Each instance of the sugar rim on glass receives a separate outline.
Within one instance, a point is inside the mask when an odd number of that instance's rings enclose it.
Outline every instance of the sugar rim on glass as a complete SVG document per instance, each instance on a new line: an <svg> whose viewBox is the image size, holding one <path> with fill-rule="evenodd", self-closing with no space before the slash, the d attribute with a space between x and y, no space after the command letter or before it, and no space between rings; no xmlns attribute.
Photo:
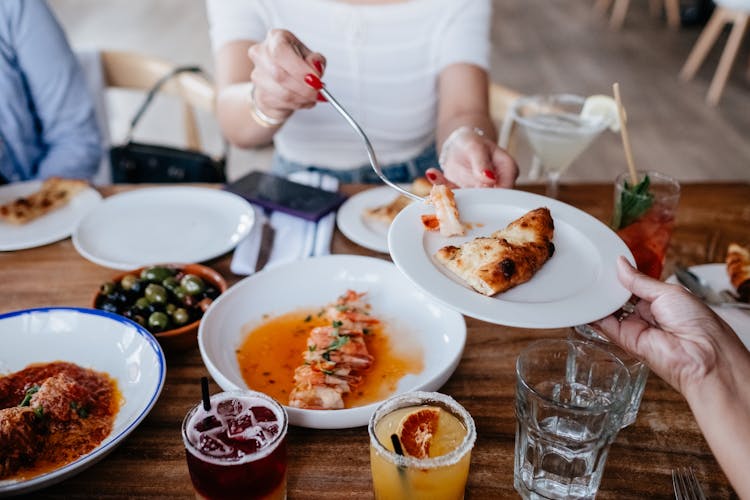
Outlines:
<svg viewBox="0 0 750 500"><path fill-rule="evenodd" d="M459 462L474 446L476 439L476 427L473 419L467 410L451 397L437 392L413 391L392 397L381 404L371 416L368 426L371 444L378 454L382 456L395 465L401 467L425 469L431 469L453 465ZM437 457L422 459L405 455L400 455L384 447L375 434L375 427L381 418L401 408L423 406L425 405L435 405L450 413L461 421L467 432L462 442L455 449L448 453Z"/></svg>
<svg viewBox="0 0 750 500"><path fill-rule="evenodd" d="M193 407L187 414L183 420L182 429L182 436L185 447L193 455L203 461L216 465L238 465L265 458L275 450L287 434L288 422L287 414L283 407L275 400L266 394L249 390L237 390L217 393L211 396L210 400L212 409L219 403L228 399L234 398L246 400L257 399L263 400L274 413L279 423L279 431L266 446L253 453L245 455L237 459L225 459L208 456L198 450L194 444L188 438L186 430L195 413L202 409L202 402Z"/></svg>
<svg viewBox="0 0 750 500"><path fill-rule="evenodd" d="M632 390L632 382L628 368L617 356L603 348L586 341L567 339L544 339L535 341L524 348L519 355L516 361L516 376L518 383L534 396L544 401L568 410L589 414L603 412L620 407L626 408L629 404ZM534 388L530 386L521 374L521 362L524 355L545 344L550 345L557 344L561 346L565 344L569 349L571 345L580 348L594 350L608 358L621 368L621 375L617 378L618 383L622 377L626 378L625 390L615 393L615 398L608 404L595 404L583 406L557 401L539 392Z"/></svg>
<svg viewBox="0 0 750 500"><path fill-rule="evenodd" d="M539 123L531 123L528 116L521 116L519 112L520 108L526 105L537 106L542 102L558 101L565 105L578 105L582 108L586 98L580 95L565 93L557 94L538 94L520 97L514 102L510 109L511 119L527 127L542 130L555 132L560 130L553 126L540 125ZM598 120L581 120L581 126L574 132L588 134L604 130L607 126L606 120L602 118Z"/></svg>

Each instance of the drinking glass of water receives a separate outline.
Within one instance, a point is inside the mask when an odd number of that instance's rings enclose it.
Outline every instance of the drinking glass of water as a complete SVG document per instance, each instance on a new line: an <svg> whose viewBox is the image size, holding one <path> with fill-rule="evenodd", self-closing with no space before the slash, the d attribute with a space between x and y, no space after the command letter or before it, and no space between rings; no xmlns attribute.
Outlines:
<svg viewBox="0 0 750 500"><path fill-rule="evenodd" d="M627 367L613 354L591 343L566 339L535 341L522 351L517 361L516 417L517 421L514 466L514 486L523 499L595 498L602 476L609 447L620 429L624 413L630 399L630 377Z"/></svg>

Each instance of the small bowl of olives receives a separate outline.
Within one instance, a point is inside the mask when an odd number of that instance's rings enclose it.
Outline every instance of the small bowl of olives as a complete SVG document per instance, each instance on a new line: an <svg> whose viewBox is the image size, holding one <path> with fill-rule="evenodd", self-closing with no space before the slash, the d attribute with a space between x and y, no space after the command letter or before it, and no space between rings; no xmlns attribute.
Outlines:
<svg viewBox="0 0 750 500"><path fill-rule="evenodd" d="M141 268L119 274L101 285L94 296L93 304L95 308L119 314L140 324L152 333L165 349L185 349L196 345L198 327L205 312L212 303L228 286L220 273L208 267L197 264L161 264Z"/></svg>

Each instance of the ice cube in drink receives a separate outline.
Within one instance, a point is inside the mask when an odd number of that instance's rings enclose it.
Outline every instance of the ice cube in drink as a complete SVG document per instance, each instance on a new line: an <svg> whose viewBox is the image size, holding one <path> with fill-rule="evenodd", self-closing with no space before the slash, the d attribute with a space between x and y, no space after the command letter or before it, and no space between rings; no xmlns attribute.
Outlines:
<svg viewBox="0 0 750 500"><path fill-rule="evenodd" d="M188 413L183 422L182 431L188 467L197 498L216 499L282 499L286 497L286 443L287 417L283 408L274 400L264 394L252 391L221 392L211 397L211 408L207 412L200 403Z"/></svg>
<svg viewBox="0 0 750 500"><path fill-rule="evenodd" d="M469 470L471 453L476 436L474 422L468 412L450 397L437 393L416 392L393 397L377 409L370 422L370 454L374 493L376 499L411 499L450 500L463 498ZM427 450L409 437L404 425L405 418L425 408L437 413L436 424L432 429ZM404 456L395 452L391 435L397 435ZM415 446L423 452L425 456L413 456ZM423 427L414 434L424 434L424 422Z"/></svg>

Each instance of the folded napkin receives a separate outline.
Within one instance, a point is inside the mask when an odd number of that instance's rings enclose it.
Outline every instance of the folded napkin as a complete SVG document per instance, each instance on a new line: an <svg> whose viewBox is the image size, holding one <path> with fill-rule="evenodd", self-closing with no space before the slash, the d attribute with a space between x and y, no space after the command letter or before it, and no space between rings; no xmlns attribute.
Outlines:
<svg viewBox="0 0 750 500"><path fill-rule="evenodd" d="M288 214L276 211L272 212L269 218L265 217L263 208L254 205L257 220L250 233L236 246L230 268L234 274L243 275L253 274L256 270L262 241L263 227L266 221L273 230L273 245L264 268L271 268L289 262L309 257L329 254L335 221L335 212L328 213L316 223ZM329 191L337 191L339 181L334 177L316 172L301 171L289 175L290 181L322 188Z"/></svg>

